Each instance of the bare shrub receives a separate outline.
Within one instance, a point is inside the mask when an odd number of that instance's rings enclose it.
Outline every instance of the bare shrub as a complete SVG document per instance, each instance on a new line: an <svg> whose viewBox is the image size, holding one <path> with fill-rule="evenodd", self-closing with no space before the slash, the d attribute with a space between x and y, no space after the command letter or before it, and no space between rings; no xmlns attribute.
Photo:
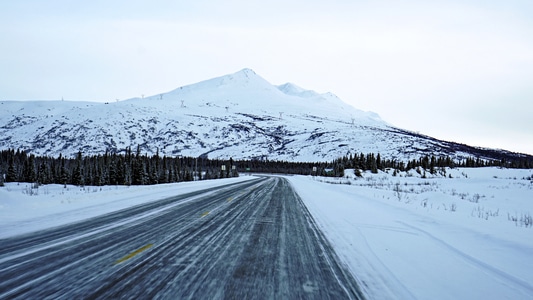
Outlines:
<svg viewBox="0 0 533 300"><path fill-rule="evenodd" d="M471 215L482 219L488 220L490 216L491 217L495 217L499 216L499 209L498 209L495 211L490 210L486 210L484 207L478 206L477 207L473 209Z"/></svg>
<svg viewBox="0 0 533 300"><path fill-rule="evenodd" d="M469 199L470 202L475 203L479 203L479 201L480 199L486 197L481 195L477 193L473 195L471 199Z"/></svg>
<svg viewBox="0 0 533 300"><path fill-rule="evenodd" d="M526 213L528 214L521 214L520 223L523 226L527 228L533 226L533 219L531 215L532 214Z"/></svg>
<svg viewBox="0 0 533 300"><path fill-rule="evenodd" d="M22 193L31 196L37 196L39 193L39 189L38 191L39 186L37 183L33 183L28 186L27 184L25 187L22 191Z"/></svg>

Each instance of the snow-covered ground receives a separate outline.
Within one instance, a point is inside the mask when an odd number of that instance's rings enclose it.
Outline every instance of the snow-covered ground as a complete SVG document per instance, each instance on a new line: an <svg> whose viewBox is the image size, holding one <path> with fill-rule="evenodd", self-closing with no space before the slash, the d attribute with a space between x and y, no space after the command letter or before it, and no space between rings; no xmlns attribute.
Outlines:
<svg viewBox="0 0 533 300"><path fill-rule="evenodd" d="M33 190L30 183L6 183L4 187L0 187L0 239L16 235L70 223L141 204L199 190L222 185L254 179L252 176L240 176L242 177L219 180L211 180L144 186L107 186L97 187L91 186L79 187L69 185L65 186L55 184L42 186Z"/></svg>
<svg viewBox="0 0 533 300"><path fill-rule="evenodd" d="M533 182L531 178L533 170L514 170L491 168L473 169L447 169L447 177L422 179L416 172L395 175L385 173L375 174L365 173L362 179L331 179L293 176L290 180L339 254L359 280L370 299L533 299L533 228L530 223L533 210Z"/></svg>
<svg viewBox="0 0 533 300"><path fill-rule="evenodd" d="M365 173L363 178L355 179L353 173L347 172L347 177L338 179L306 176L287 176L346 265L355 275L370 299L533 299L533 228L530 223L533 210L533 170L513 170L493 168L473 169L446 169L446 176L423 178L414 171L393 176L392 172L375 174ZM49 185L32 190L29 184L9 183L0 188L0 238L63 224L181 193L253 178L248 175L239 178L150 186L117 187L113 186L80 188L71 186Z"/></svg>

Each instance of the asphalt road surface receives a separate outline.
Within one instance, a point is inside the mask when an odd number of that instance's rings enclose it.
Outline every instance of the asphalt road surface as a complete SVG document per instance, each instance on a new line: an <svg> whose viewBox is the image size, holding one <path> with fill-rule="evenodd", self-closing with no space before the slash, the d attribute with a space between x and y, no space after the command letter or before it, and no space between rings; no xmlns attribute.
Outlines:
<svg viewBox="0 0 533 300"><path fill-rule="evenodd" d="M6 239L0 240L0 299L109 299L114 298L145 299L363 299L360 289L351 274L343 267L331 246L319 230L310 214L287 180L279 177L269 177L177 196L123 210L69 225Z"/></svg>

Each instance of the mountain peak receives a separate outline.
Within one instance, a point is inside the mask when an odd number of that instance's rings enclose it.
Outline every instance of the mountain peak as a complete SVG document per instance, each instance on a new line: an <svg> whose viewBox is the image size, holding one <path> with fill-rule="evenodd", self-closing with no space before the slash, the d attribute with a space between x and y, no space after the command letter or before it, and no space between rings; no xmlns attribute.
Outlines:
<svg viewBox="0 0 533 300"><path fill-rule="evenodd" d="M232 87L242 89L242 88L255 89L260 89L271 88L272 86L270 83L260 76L255 73L252 69L246 68L235 73L222 76L211 79L198 83L200 86L214 88L218 89L221 88L230 88Z"/></svg>
<svg viewBox="0 0 533 300"><path fill-rule="evenodd" d="M249 68L245 68L237 72L210 79L197 83L179 88L166 94L163 98L170 102L181 106L182 101L188 107L223 107L229 111L241 110L256 114L265 114L278 117L280 112L297 115L309 115L332 118L339 120L349 120L355 117L363 123L381 126L385 123L374 114L370 114L357 109L344 102L332 93L321 94L314 91L305 89L289 82L278 86L273 85ZM153 102L154 106L159 102ZM161 96L153 96L157 98Z"/></svg>
<svg viewBox="0 0 533 300"><path fill-rule="evenodd" d="M252 69L248 68L245 68L235 73L236 74L254 75L257 75Z"/></svg>
<svg viewBox="0 0 533 300"><path fill-rule="evenodd" d="M223 80L244 83L248 83L257 82L261 84L265 84L272 85L256 73L251 69L247 68L245 68L235 73L231 74L219 77L217 77Z"/></svg>

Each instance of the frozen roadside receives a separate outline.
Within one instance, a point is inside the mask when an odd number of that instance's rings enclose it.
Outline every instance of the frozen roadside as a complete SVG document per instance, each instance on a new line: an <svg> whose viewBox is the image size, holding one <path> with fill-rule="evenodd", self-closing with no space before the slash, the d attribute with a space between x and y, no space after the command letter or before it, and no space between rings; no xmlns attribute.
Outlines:
<svg viewBox="0 0 533 300"><path fill-rule="evenodd" d="M155 201L173 196L218 186L250 180L256 178L252 176L243 176L236 178L211 180L142 186L104 186L100 187L88 186L83 187L56 185L48 185L42 186L35 190L31 190L31 183L6 183L4 187L0 187L0 238L5 238L16 235L66 224L149 202Z"/></svg>
<svg viewBox="0 0 533 300"><path fill-rule="evenodd" d="M384 173L376 174L365 174L365 178L375 176L375 180L382 180L384 184L365 184L366 179L352 180L351 184L334 184L322 182L318 178L299 176L287 177L303 200L341 258L359 281L369 299L475 299L488 298L531 299L533 295L533 275L530 271L533 267L532 255L533 251L533 228L520 226L509 220L507 213L533 212L533 194L532 183L521 179L521 170L473 169L460 172L472 172L464 178L437 178L429 179L397 177ZM462 200L456 194L481 195L477 202ZM398 193L396 182L403 186L414 187L413 193ZM494 212L499 210L499 215L479 217L479 210ZM449 208L455 202L455 211ZM339 179L339 183L346 181L350 179ZM491 173L482 176L480 172ZM504 172L512 172L508 177Z"/></svg>

